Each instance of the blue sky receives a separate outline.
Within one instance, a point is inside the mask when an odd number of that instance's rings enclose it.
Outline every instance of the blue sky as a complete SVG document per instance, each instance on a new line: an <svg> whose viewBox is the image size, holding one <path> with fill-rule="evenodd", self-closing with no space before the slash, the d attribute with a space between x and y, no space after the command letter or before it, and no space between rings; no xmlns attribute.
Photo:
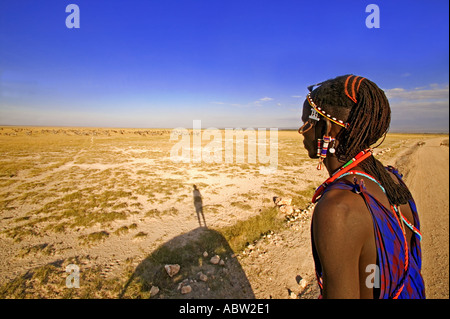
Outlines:
<svg viewBox="0 0 450 319"><path fill-rule="evenodd" d="M59 0L1 0L0 5L0 125L39 125L129 127L192 127L192 120L202 120L202 127L267 127L290 128L298 126L307 86L340 75L351 73L367 77L384 89L391 103L392 111L391 131L449 132L449 24L447 0L420 1L408 0L344 0L340 1L262 0L119 0L115 1ZM380 11L380 28L367 29L365 7L371 3L378 4ZM80 10L80 29L66 28L66 5L76 3Z"/></svg>

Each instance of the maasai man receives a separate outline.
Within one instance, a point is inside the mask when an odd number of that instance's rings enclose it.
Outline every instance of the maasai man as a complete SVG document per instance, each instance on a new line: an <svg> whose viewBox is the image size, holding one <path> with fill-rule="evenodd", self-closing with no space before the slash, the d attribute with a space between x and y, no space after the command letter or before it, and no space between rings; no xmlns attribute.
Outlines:
<svg viewBox="0 0 450 319"><path fill-rule="evenodd" d="M412 195L402 180L402 176L392 167L385 168L372 154L372 148L388 131L390 123L390 105L384 93L375 83L363 77L351 75L345 75L308 87L310 92L304 102L302 120L304 124L298 131L304 138L303 143L310 157L319 159L318 169L325 167L330 176L317 190L313 198L315 204L311 228L313 254L319 287L323 298L425 298L424 283L421 274L421 239L419 219Z"/></svg>

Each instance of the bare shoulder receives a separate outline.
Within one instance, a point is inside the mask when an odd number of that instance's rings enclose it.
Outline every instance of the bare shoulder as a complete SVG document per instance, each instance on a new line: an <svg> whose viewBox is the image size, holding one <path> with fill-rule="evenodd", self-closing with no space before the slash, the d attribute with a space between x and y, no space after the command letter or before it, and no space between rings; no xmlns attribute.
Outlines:
<svg viewBox="0 0 450 319"><path fill-rule="evenodd" d="M365 238L372 228L372 220L365 203L361 196L350 191L346 190L336 190L329 190L320 200L315 207L313 217L313 231L318 233L322 236L330 235L339 237L344 236L348 239L352 240Z"/></svg>
<svg viewBox="0 0 450 319"><path fill-rule="evenodd" d="M312 220L313 244L320 262L323 274L323 293L325 298L360 298L360 269L361 255L370 239L371 231L371 219L363 199L359 195L347 190L336 190L327 191L317 204L314 211Z"/></svg>

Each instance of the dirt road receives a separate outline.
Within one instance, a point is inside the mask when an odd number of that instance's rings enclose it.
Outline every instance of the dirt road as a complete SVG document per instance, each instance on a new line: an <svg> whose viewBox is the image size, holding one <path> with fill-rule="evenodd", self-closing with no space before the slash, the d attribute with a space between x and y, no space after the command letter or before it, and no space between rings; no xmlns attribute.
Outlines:
<svg viewBox="0 0 450 319"><path fill-rule="evenodd" d="M422 244L423 260L423 264L422 273L425 281L427 298L449 298L449 147L440 145L444 138L432 138L434 139L425 140L425 144L419 147L409 158L409 171L405 176L405 180L411 191L415 199L417 205L421 223L421 229L423 236Z"/></svg>
<svg viewBox="0 0 450 319"><path fill-rule="evenodd" d="M3 181L2 215L0 221L0 296L11 298L70 298L61 276L66 277L65 264L78 262L87 274L79 297L88 298L117 298L117 291L125 292L130 270L138 273L155 251L176 245L195 247L197 236L206 232L209 238L216 235L213 229L232 225L238 218L244 220L256 213L256 208L272 207L272 196L300 197L308 188L321 183L326 177L326 172L318 173L305 156L294 156L298 151L298 138L287 131L280 141L280 162L284 168L271 176L260 174L249 168L215 167L204 168L189 164L181 167L166 163L163 154L169 147L165 137L153 140L152 146L139 140L133 145L122 137L115 140L106 139L96 148L97 152L81 154L85 144L81 138L70 155L72 159L67 162L67 151L58 144L54 150L49 150L46 142L40 159L36 157L32 148L22 154L23 145L10 155L9 163L4 157L2 164L17 170L9 173ZM298 215L290 216L285 228L265 235L241 252L222 251L228 262L216 272L212 273L208 282L198 281L197 268L192 271L193 276L179 279L191 280L199 287L186 296L176 290L158 294L155 298L317 298L319 293L315 277L310 238L311 207ZM449 298L449 159L448 136L416 135L389 135L387 139L389 147L380 148L377 155L384 165L393 165L399 168L417 203L423 236L423 274L425 281L427 298ZM137 196L117 196L118 206L111 207L112 216L127 216L126 219L99 220L95 225L81 223L62 232L56 230L66 208L73 206L73 194L81 195L75 202L78 211L98 212L96 206L101 197L108 204L119 189L121 193L134 192ZM203 223L212 229L200 227L195 202L194 183L201 190ZM80 238L98 234L107 236L91 242L86 246ZM100 192L94 196L87 193L87 186L99 186ZM136 288L137 296L144 297L148 295L145 287ZM29 159L43 161L33 169L29 169ZM53 164L55 154L59 154L66 162ZM48 217L33 213L41 210L43 205ZM105 285L101 290L96 287L99 280ZM63 222L75 222L69 215ZM246 294L238 288L242 286L248 288ZM204 249L197 256L203 258ZM8 146L2 150L16 149ZM448 145L440 145L446 139ZM194 260L195 268L200 261ZM117 163L118 153L121 161Z"/></svg>
<svg viewBox="0 0 450 319"><path fill-rule="evenodd" d="M396 166L405 175L404 179L414 196L418 209L423 237L422 243L423 263L422 271L426 286L426 296L430 299L440 299L449 298L449 147L439 145L447 137L429 138L423 138L403 146L403 150L383 164ZM311 221L309 217L306 221L297 221L290 228L283 231L269 241L265 240L255 246L254 252L246 255L241 262L251 284L256 298L317 298L319 293L314 275L314 266L311 249L309 226ZM299 278L305 279L308 284L306 288L300 288Z"/></svg>

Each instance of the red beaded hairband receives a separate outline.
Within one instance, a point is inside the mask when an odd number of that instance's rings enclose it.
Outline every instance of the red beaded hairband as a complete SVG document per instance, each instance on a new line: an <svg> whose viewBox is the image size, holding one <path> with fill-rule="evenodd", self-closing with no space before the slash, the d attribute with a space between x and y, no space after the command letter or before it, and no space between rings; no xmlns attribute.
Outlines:
<svg viewBox="0 0 450 319"><path fill-rule="evenodd" d="M345 82L345 94L355 103L357 103L356 94L359 90L361 83L365 78L360 76L357 76L352 75L348 76ZM351 91L352 95L350 95L348 90L348 86L349 80L353 77L354 77L351 84ZM355 89L356 83L358 83L356 88L356 92L355 94ZM360 78L359 80L357 79Z"/></svg>

